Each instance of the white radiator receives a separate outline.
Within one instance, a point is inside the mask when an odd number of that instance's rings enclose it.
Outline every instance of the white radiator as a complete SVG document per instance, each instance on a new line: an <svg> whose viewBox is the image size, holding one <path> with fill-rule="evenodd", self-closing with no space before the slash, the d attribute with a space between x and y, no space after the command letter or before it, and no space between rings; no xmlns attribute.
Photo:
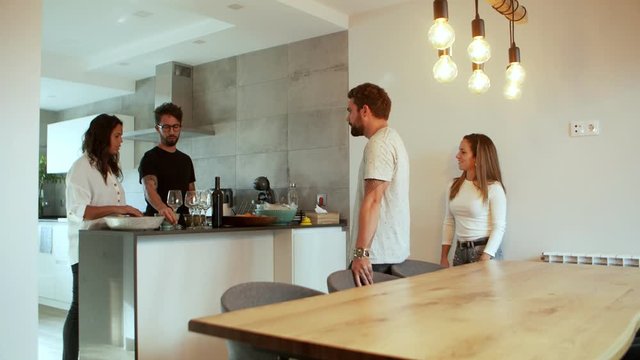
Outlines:
<svg viewBox="0 0 640 360"><path fill-rule="evenodd" d="M592 254L584 254L560 252L543 252L540 259L545 262L556 263L581 264L594 265L609 266L640 267L640 256L636 255L614 255Z"/></svg>

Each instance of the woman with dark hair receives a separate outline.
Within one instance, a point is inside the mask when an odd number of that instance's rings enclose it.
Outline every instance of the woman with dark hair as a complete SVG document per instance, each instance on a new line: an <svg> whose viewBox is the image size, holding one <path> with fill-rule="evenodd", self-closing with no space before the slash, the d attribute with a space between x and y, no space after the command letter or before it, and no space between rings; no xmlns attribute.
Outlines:
<svg viewBox="0 0 640 360"><path fill-rule="evenodd" d="M79 347L78 326L78 251L79 230L101 228L106 226L103 217L116 214L138 216L142 216L141 212L136 208L126 205L124 191L120 182L122 172L119 166L119 150L122 142L123 122L115 116L102 114L92 120L88 129L85 133L82 145L83 155L73 163L66 177L66 203L69 228L69 254L73 279L73 291L72 302L63 328L63 360L71 359L77 360Z"/></svg>
<svg viewBox="0 0 640 360"><path fill-rule="evenodd" d="M453 261L453 266L502 257L500 248L506 225L506 196L501 174L496 148L490 138L482 134L471 134L463 137L456 158L458 162L458 166L462 173L460 177L454 179L448 188L442 242L441 263L442 267L449 267L448 255L455 235L457 243Z"/></svg>

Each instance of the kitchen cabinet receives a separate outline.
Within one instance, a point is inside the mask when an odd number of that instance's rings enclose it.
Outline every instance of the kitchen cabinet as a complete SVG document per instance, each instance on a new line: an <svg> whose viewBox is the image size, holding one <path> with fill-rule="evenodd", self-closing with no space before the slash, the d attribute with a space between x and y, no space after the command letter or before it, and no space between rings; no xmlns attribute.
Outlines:
<svg viewBox="0 0 640 360"><path fill-rule="evenodd" d="M54 123L47 125L47 173L66 173L76 159L82 155L82 142L84 134L89 127L90 123L98 114L88 116ZM134 169L133 161L134 149L133 141L128 140L123 142L120 148L120 163L123 170ZM134 130L134 117L126 115L115 114L123 123L123 132Z"/></svg>
<svg viewBox="0 0 640 360"><path fill-rule="evenodd" d="M38 287L39 303L45 305L66 310L69 308L72 297L72 276L68 254L68 224L64 221L39 221L38 226L40 235L39 240L38 267Z"/></svg>

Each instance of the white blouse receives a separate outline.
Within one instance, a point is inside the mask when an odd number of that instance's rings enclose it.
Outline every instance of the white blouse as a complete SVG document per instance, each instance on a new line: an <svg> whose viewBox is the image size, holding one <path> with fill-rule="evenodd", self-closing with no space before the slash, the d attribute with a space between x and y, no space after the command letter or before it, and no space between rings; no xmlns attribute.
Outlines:
<svg viewBox="0 0 640 360"><path fill-rule="evenodd" d="M69 251L70 263L74 264L78 262L78 252L79 230L88 229L105 228L106 224L103 219L85 220L84 217L85 210L88 205L97 206L122 205L126 205L124 189L115 175L110 172L107 174L106 184L101 174L96 168L91 165L88 155L86 153L74 162L67 174L66 179L66 205L69 228L68 232L69 240Z"/></svg>

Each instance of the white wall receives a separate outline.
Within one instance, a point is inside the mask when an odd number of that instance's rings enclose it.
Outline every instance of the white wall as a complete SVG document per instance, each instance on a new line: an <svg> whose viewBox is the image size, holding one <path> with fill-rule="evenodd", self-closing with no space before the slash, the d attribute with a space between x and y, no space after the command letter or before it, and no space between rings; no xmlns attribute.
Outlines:
<svg viewBox="0 0 640 360"><path fill-rule="evenodd" d="M37 359L37 279L36 275L37 233L37 188L39 129L39 95L41 20L41 0L2 0L0 15L0 45L2 49L0 60L0 104L3 110L0 118L1 134L0 168L2 172L0 187L3 191L0 212L2 231L0 238L0 290L0 360Z"/></svg>
<svg viewBox="0 0 640 360"><path fill-rule="evenodd" d="M493 48L493 57L484 69L493 81L489 93L479 96L471 94L465 87L472 68L466 57L466 48L471 37L470 24L474 14L473 2L449 1L450 22L457 32L453 55L460 72L454 84L442 85L433 80L431 70L437 56L425 37L433 19L432 1L416 1L352 18L349 34L350 87L369 80L386 88L393 101L390 123L403 137L411 157L412 257L434 261L439 259L445 188L448 181L459 174L454 157L462 136L474 132L485 133L493 139L498 149L508 198L508 223L503 247L506 259L535 259L544 251L567 251L614 254L640 254L640 243L635 226L640 218L639 168L637 164L638 141L632 132L640 130L640 120L637 111L640 94L640 49L636 46L639 29L640 1L539 0L524 2L529 12L529 24L516 25L516 38L528 76L521 101L503 99L504 70L508 59L508 22L484 2L480 0L480 16L485 19L487 36ZM571 139L568 134L569 120L600 120L601 136ZM351 140L352 197L355 190L354 177L362 150L362 139Z"/></svg>

